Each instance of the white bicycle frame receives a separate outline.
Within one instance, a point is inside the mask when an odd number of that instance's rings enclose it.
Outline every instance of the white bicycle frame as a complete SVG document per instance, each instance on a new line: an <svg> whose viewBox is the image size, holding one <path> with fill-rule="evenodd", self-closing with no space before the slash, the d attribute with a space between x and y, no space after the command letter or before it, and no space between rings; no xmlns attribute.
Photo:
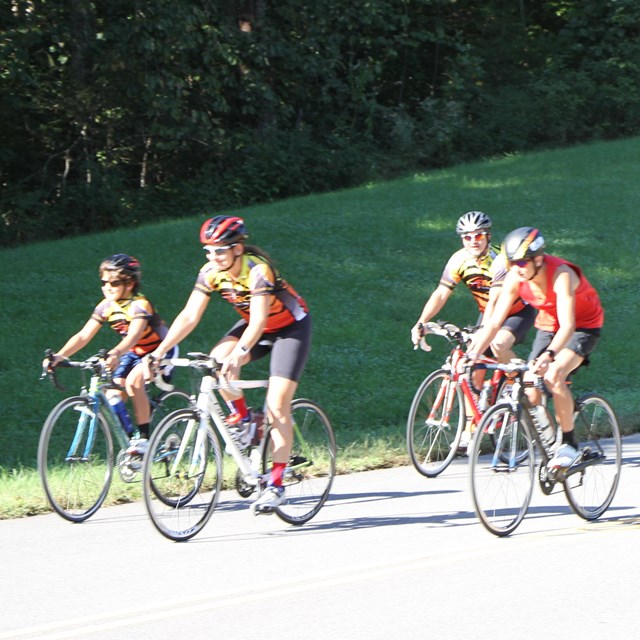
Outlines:
<svg viewBox="0 0 640 640"><path fill-rule="evenodd" d="M198 472L198 467L201 462L198 458L198 452L202 451L209 424L209 419L213 420L218 432L225 442L226 448L242 473L244 482L251 485L258 485L261 481L260 464L268 439L263 435L259 444L252 452L251 458L242 453L230 431L215 390L232 390L268 388L269 380L248 380L226 381L217 380L212 374L202 376L200 388L195 405L199 415L199 422L197 426L190 423L183 437L177 454L172 465L172 473L175 473L179 461L183 458L187 444L190 440L193 428L197 428L194 458L191 463L190 475ZM193 361L182 358L171 359L171 363L175 366L190 366Z"/></svg>

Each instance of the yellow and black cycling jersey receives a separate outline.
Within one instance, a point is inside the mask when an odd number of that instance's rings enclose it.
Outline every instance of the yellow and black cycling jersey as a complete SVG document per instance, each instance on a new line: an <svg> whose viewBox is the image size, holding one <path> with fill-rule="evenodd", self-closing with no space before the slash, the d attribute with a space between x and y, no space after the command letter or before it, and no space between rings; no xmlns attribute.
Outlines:
<svg viewBox="0 0 640 640"><path fill-rule="evenodd" d="M309 311L305 302L284 279L266 257L246 251L239 258L242 262L239 275L236 279L227 271L218 271L214 263L206 263L199 272L194 289L208 295L217 292L248 322L250 314L250 301L253 296L272 295L265 333L275 332L305 317Z"/></svg>
<svg viewBox="0 0 640 640"><path fill-rule="evenodd" d="M92 318L102 324L106 323L120 335L127 335L131 322L135 319L144 318L147 322L147 326L139 341L131 350L138 355L144 355L155 350L167 333L167 327L144 294L138 293L128 298L116 301L102 300L97 306L92 314Z"/></svg>
<svg viewBox="0 0 640 640"><path fill-rule="evenodd" d="M463 248L454 253L447 263L440 280L440 284L453 290L458 283L462 282L467 286L475 300L480 313L484 313L489 297L489 288L501 286L507 272L506 262L496 247L489 247L488 251L482 256L478 258L471 255ZM512 308L509 315L516 313L524 307L524 303L519 298Z"/></svg>

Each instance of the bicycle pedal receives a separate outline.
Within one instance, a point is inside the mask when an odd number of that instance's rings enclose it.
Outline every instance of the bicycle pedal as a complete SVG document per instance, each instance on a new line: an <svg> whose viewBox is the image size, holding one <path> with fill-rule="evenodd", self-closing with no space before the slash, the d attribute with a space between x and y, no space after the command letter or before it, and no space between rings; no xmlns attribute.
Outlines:
<svg viewBox="0 0 640 640"><path fill-rule="evenodd" d="M582 451L582 453L579 461L584 462L591 461L599 459L604 459L605 455L598 451L592 449L586 446Z"/></svg>
<svg viewBox="0 0 640 640"><path fill-rule="evenodd" d="M263 506L257 505L252 505L252 509L254 516L263 515L270 515L276 512L276 508L274 507Z"/></svg>

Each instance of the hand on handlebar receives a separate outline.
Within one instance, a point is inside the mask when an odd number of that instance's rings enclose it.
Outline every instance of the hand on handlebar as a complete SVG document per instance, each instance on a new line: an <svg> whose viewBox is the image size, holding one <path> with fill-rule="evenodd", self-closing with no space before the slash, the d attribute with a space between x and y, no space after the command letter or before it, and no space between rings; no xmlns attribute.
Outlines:
<svg viewBox="0 0 640 640"><path fill-rule="evenodd" d="M59 364L67 359L65 356L62 356L52 352L49 352L43 361L42 364L43 373L51 373Z"/></svg>
<svg viewBox="0 0 640 640"><path fill-rule="evenodd" d="M545 375L552 361L552 360L543 353L535 359L529 362L529 367L531 372L536 375L541 377Z"/></svg>
<svg viewBox="0 0 640 640"><path fill-rule="evenodd" d="M107 353L105 359L105 363L107 368L111 371L115 371L121 359L114 353Z"/></svg>
<svg viewBox="0 0 640 640"><path fill-rule="evenodd" d="M145 383L149 383L155 378L158 361L161 359L157 357L152 353L146 355L142 360L143 376Z"/></svg>
<svg viewBox="0 0 640 640"><path fill-rule="evenodd" d="M242 364L240 357L232 353L222 359L220 373L228 381L238 380L240 377L240 372Z"/></svg>
<svg viewBox="0 0 640 640"><path fill-rule="evenodd" d="M478 354L474 352L469 351L462 356L458 362L457 367L458 373L464 374L468 371L478 362L480 358Z"/></svg>
<svg viewBox="0 0 640 640"><path fill-rule="evenodd" d="M431 350L431 347L427 343L425 335L426 335L425 329L423 324L419 322L412 328L411 333L411 339L414 346L414 350L420 348L427 352Z"/></svg>

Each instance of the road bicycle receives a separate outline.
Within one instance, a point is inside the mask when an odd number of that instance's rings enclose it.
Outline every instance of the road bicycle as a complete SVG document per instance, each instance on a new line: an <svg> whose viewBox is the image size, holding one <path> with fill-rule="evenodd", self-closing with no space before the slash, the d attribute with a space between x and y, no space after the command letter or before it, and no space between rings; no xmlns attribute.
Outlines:
<svg viewBox="0 0 640 640"><path fill-rule="evenodd" d="M125 483L141 481L142 457L126 454L130 438L104 393L109 389L123 390L113 382L111 372L106 365L106 349L99 353L83 361L64 360L52 370L43 369L42 378L49 377L58 389L64 390L56 376L57 367L67 367L79 369L83 372L83 384L79 395L68 397L57 404L51 411L45 421L40 435L37 458L39 475L47 498L53 509L62 517L73 522L83 522L95 514L106 498L112 481L114 465ZM170 412L182 406L189 406L190 394L178 389L163 391L151 385L148 390L151 407L151 428ZM45 353L46 358L54 354L50 350ZM90 378L87 385L86 378L88 372Z"/></svg>
<svg viewBox="0 0 640 640"><path fill-rule="evenodd" d="M459 328L453 324L439 321L426 323L422 328L422 333L444 337L453 347L442 367L425 378L414 395L407 421L407 448L412 462L417 471L427 477L435 477L444 471L456 455L467 420L467 413L471 411L469 428L473 431L487 408L499 398L505 381L502 371L496 370L479 391L473 387L469 376L458 371L458 364L465 354L465 349L478 327ZM485 357L482 362L496 362Z"/></svg>
<svg viewBox="0 0 640 640"><path fill-rule="evenodd" d="M237 466L236 487L241 496L246 497L265 487L271 467L271 427L265 406L263 427L253 421L247 428L229 426L226 421L225 402L219 394L226 389L267 389L268 380L243 380L228 382L220 375L219 364L211 356L200 353L189 353L187 358L170 359L174 366L189 367L201 377L199 393L192 407L178 410L164 418L152 435L145 458L143 491L146 507L154 525L165 537L177 541L188 540L202 530L214 511L221 491L223 460L220 439ZM293 429L294 437L290 457L283 476L284 500L274 511L279 517L290 524L299 525L308 521L318 513L329 495L336 469L336 444L330 421L321 407L312 400L296 399L292 402Z"/></svg>
<svg viewBox="0 0 640 640"><path fill-rule="evenodd" d="M485 365L490 369L494 368L505 372L512 381L508 393L499 403L487 410L479 424L471 444L470 455L471 492L476 513L487 530L498 536L506 536L516 529L527 512L536 480L536 464L538 483L544 494L549 495L557 484L561 485L571 508L577 515L587 520L597 519L606 511L614 497L618 485L621 467L621 436L615 412L607 400L597 393L587 393L575 399L574 424L579 456L568 469L549 469L548 464L561 438L561 432L552 413L545 409L546 419L552 429L552 437L548 438L544 426L539 421L525 393L525 388L534 384L542 387L543 383L538 377L525 381L525 372L529 370L526 362L514 360L507 364ZM493 431L492 443L487 442L488 431Z"/></svg>

